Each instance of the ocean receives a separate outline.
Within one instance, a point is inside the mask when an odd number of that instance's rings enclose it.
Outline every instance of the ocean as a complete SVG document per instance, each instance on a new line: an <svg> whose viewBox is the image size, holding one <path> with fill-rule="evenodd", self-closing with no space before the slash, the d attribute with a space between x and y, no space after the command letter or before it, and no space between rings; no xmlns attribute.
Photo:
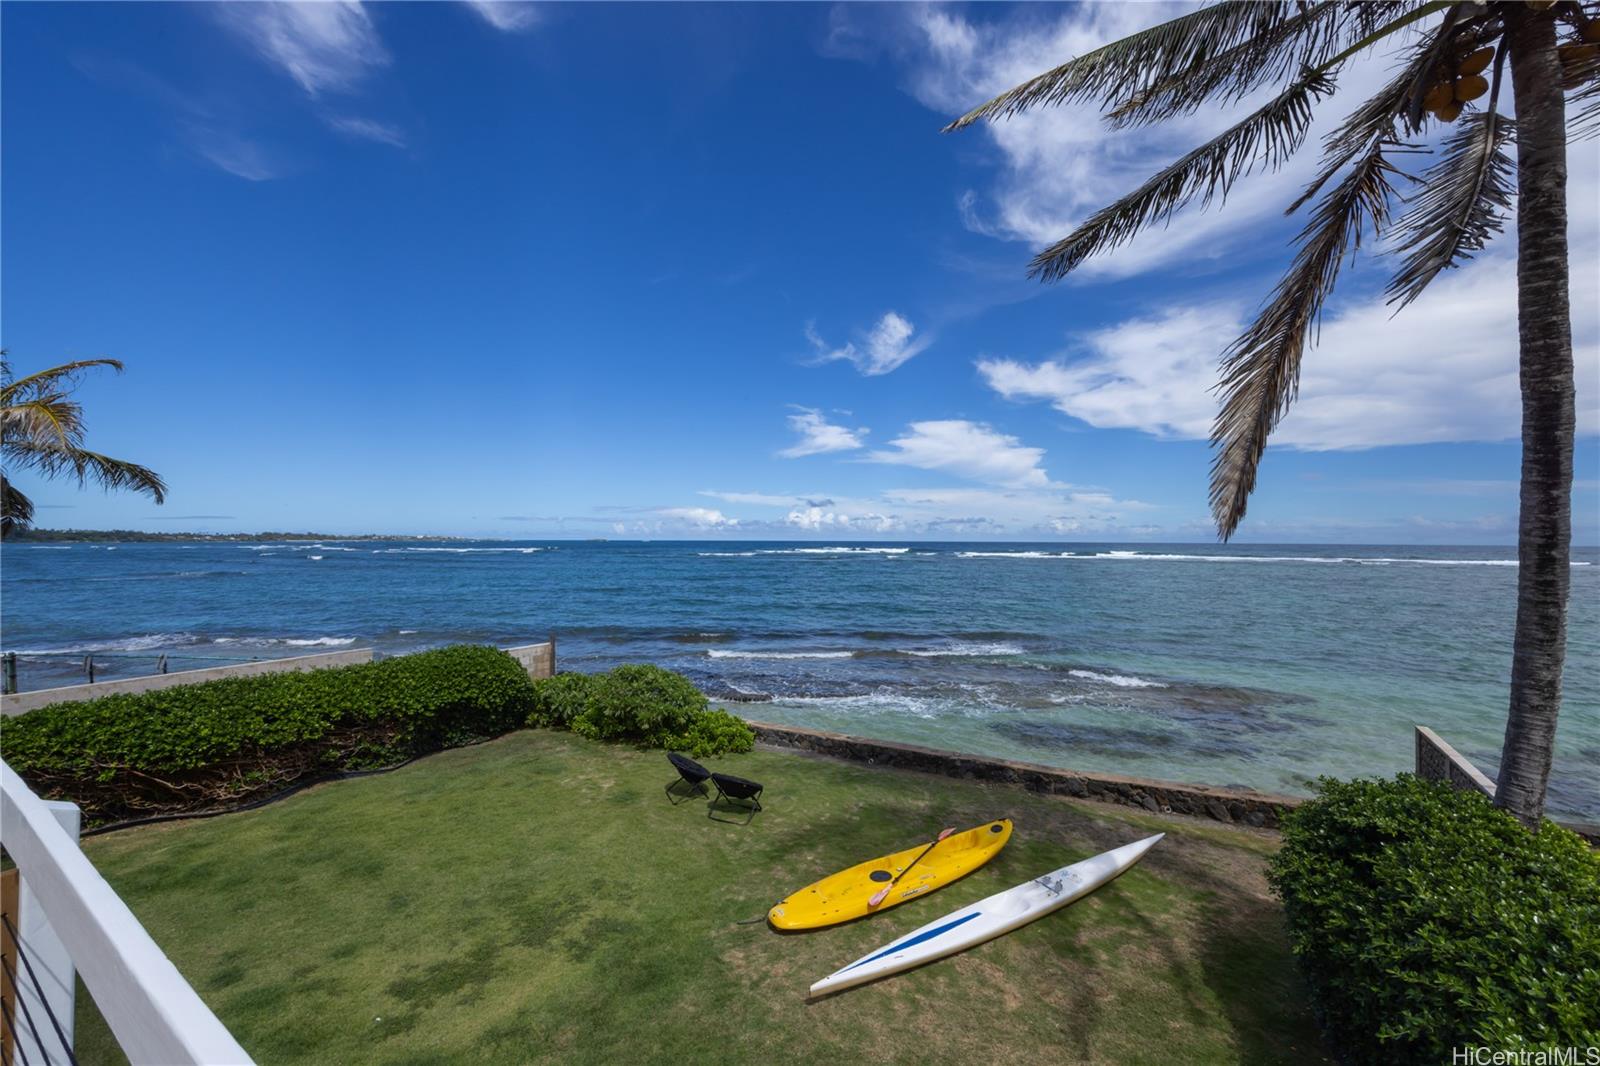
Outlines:
<svg viewBox="0 0 1600 1066"><path fill-rule="evenodd" d="M1504 727L1517 575L1514 550L1500 548L1245 546L948 543L814 544L727 542L445 542L328 540L314 543L6 543L0 556L0 645L18 654L22 690L82 682L82 656L93 654L98 680L153 672L162 653L173 670L359 646L394 654L461 641L510 645L556 637L561 668L594 672L622 662L651 661L687 674L717 701L750 718L1089 770L1305 794L1318 776L1385 775L1411 767L1413 725L1429 725L1493 777ZM1552 816L1600 823L1600 551L1575 550L1565 700L1549 803Z"/></svg>

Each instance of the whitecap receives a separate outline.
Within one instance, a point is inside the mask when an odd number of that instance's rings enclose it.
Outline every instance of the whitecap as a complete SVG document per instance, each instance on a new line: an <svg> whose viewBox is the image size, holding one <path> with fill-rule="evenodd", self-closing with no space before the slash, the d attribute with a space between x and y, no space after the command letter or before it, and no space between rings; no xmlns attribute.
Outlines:
<svg viewBox="0 0 1600 1066"><path fill-rule="evenodd" d="M1131 676L1115 674L1106 674L1080 669L1073 669L1068 671L1069 676L1125 688L1168 688L1167 684Z"/></svg>
<svg viewBox="0 0 1600 1066"><path fill-rule="evenodd" d="M713 658L748 659L843 659L853 657L854 653L850 651L778 651L711 649L706 652L707 656Z"/></svg>

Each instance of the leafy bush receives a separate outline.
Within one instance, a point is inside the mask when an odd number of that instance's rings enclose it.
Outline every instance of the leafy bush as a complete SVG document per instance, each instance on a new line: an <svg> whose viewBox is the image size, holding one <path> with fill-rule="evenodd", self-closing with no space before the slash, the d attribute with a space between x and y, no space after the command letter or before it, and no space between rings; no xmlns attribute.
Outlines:
<svg viewBox="0 0 1600 1066"><path fill-rule="evenodd" d="M566 727L582 736L605 741L629 741L648 746L681 750L698 757L751 750L755 735L743 721L724 711L710 709L706 697L684 676L654 665L624 665L600 675L564 674L534 682L535 702L528 719L529 725Z"/></svg>
<svg viewBox="0 0 1600 1066"><path fill-rule="evenodd" d="M136 694L113 695L86 702L53 704L6 721L3 740L6 761L47 794L76 800L94 821L215 806L321 771L376 766L518 728L533 705L533 689L522 666L505 653L488 647L458 646L353 666L225 679Z"/></svg>
<svg viewBox="0 0 1600 1066"><path fill-rule="evenodd" d="M710 709L697 717L687 730L663 746L700 758L723 754L749 752L753 747L755 736L750 727L741 719L722 709Z"/></svg>
<svg viewBox="0 0 1600 1066"><path fill-rule="evenodd" d="M594 679L593 675L577 673L563 673L533 681L533 706L527 721L530 726L569 728L573 720L584 711Z"/></svg>
<svg viewBox="0 0 1600 1066"><path fill-rule="evenodd" d="M1507 1050L1600 1045L1600 858L1580 837L1545 820L1535 835L1480 794L1404 775L1392 781L1321 781L1319 796L1285 818L1282 848L1271 864L1270 881L1285 904L1290 938L1332 1044L1349 1061L1379 1063L1448 1062L1452 1047L1475 1045Z"/></svg>

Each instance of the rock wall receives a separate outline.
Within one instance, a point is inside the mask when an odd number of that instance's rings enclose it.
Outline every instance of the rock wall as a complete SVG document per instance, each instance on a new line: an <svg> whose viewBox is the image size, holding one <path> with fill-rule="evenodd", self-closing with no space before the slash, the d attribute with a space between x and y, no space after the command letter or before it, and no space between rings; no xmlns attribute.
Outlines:
<svg viewBox="0 0 1600 1066"><path fill-rule="evenodd" d="M1041 793L1059 794L1162 812L1209 818L1224 823L1276 829L1281 815L1301 803L1298 798L1243 790L1212 788L1110 774L1094 774L1040 765L957 753L810 729L750 721L759 742L875 765L883 765L959 778L1014 784Z"/></svg>

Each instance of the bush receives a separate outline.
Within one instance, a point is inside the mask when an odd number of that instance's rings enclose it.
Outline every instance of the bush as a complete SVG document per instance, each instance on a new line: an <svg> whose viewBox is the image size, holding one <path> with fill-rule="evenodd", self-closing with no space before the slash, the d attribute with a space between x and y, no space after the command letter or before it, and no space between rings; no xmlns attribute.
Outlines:
<svg viewBox="0 0 1600 1066"><path fill-rule="evenodd" d="M700 758L732 753L743 753L752 750L755 737L751 728L741 719L722 709L711 709L700 715L684 733L680 734L663 746Z"/></svg>
<svg viewBox="0 0 1600 1066"><path fill-rule="evenodd" d="M564 727L591 739L634 742L646 746L681 750L699 758L751 750L755 735L743 721L724 711L710 709L706 697L684 676L654 665L624 665L600 675L564 674L534 682L534 707L528 718L529 725Z"/></svg>
<svg viewBox="0 0 1600 1066"><path fill-rule="evenodd" d="M585 708L594 679L592 675L577 673L563 673L533 681L533 707L527 719L529 725L539 727L570 728L572 722Z"/></svg>
<svg viewBox="0 0 1600 1066"><path fill-rule="evenodd" d="M1396 781L1321 781L1318 797L1284 819L1282 848L1271 864L1270 881L1285 905L1290 938L1331 1043L1348 1061L1377 1063L1448 1062L1452 1048L1473 1045L1509 1050L1600 1045L1600 859L1579 836L1546 821L1534 835L1480 794L1402 774Z"/></svg>
<svg viewBox="0 0 1600 1066"><path fill-rule="evenodd" d="M458 646L354 666L226 679L75 703L53 704L6 721L3 740L6 760L45 794L75 800L93 821L215 807L324 771L373 767L520 727L533 705L533 689L522 666L505 653L488 647Z"/></svg>
<svg viewBox="0 0 1600 1066"><path fill-rule="evenodd" d="M637 664L620 666L594 679L584 711L570 723L573 731L593 739L610 740L631 740L657 747L664 746L687 729L708 710L708 699L684 676L654 665Z"/></svg>

